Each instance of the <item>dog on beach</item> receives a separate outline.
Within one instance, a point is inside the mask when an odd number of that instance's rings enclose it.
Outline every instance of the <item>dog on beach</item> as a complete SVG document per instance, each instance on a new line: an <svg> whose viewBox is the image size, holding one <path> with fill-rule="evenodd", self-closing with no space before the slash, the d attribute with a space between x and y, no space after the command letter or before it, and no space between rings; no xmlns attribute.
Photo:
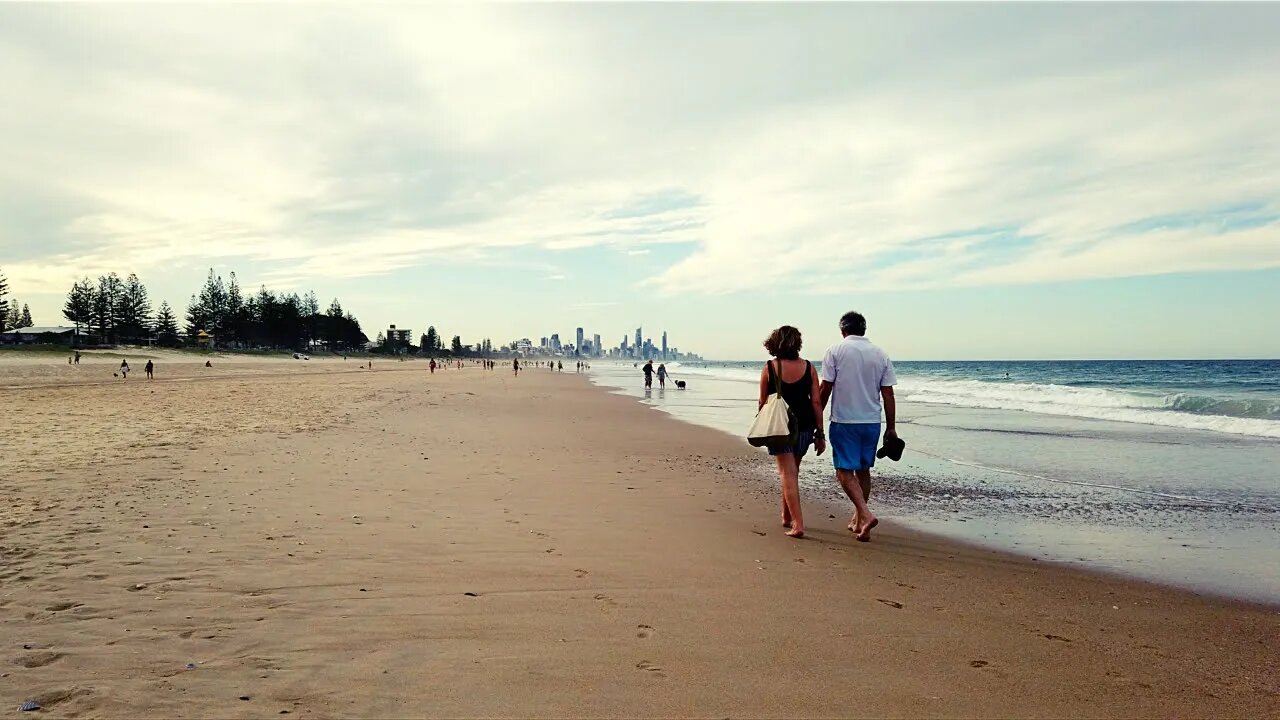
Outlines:
<svg viewBox="0 0 1280 720"><path fill-rule="evenodd" d="M675 384L678 390L685 390L687 385L686 381L680 380L675 380Z"/></svg>

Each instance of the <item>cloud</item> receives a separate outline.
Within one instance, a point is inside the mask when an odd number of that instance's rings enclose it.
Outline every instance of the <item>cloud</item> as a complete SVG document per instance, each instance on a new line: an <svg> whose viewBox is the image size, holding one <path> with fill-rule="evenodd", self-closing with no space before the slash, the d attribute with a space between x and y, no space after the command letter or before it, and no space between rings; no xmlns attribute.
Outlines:
<svg viewBox="0 0 1280 720"><path fill-rule="evenodd" d="M691 5L326 7L271 6L0 7L0 81L18 112L0 114L7 159L0 167L0 245L9 279L20 292L60 292L79 274L226 263L276 283L378 275L422 263L494 263L518 248L548 255L606 244L636 257L663 243L690 249L644 282L665 293L725 293L777 286L819 291L982 285L1280 266L1280 52L1268 30L1280 23L1276 6L1139 6Z"/></svg>

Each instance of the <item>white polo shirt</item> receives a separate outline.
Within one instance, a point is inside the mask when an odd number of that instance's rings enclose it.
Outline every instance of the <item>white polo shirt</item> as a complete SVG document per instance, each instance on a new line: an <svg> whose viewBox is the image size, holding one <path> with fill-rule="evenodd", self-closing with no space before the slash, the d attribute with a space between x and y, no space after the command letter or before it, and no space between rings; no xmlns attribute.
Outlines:
<svg viewBox="0 0 1280 720"><path fill-rule="evenodd" d="M896 385L896 377L892 363L886 353L863 336L850 335L829 349L823 359L821 371L821 379L833 384L830 402L832 423L880 423L882 418L882 407L881 388Z"/></svg>

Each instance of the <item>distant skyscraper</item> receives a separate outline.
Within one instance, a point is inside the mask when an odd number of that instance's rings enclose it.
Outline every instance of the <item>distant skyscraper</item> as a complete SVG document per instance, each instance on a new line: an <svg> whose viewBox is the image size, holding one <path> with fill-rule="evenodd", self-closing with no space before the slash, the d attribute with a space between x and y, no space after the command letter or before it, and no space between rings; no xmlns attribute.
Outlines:
<svg viewBox="0 0 1280 720"><path fill-rule="evenodd" d="M551 339L551 351L556 353L560 352L562 347L560 339L558 334L552 334Z"/></svg>
<svg viewBox="0 0 1280 720"><path fill-rule="evenodd" d="M635 331L635 348L638 353L643 347L642 334L642 328L638 327Z"/></svg>
<svg viewBox="0 0 1280 720"><path fill-rule="evenodd" d="M575 350L580 354L584 345L584 330L581 326L576 329L576 341Z"/></svg>
<svg viewBox="0 0 1280 720"><path fill-rule="evenodd" d="M667 333L664 329L662 336L662 359L664 360L668 359L668 342Z"/></svg>
<svg viewBox="0 0 1280 720"><path fill-rule="evenodd" d="M599 334L593 334L593 349L594 355L599 356L603 355L603 348L601 344L601 338Z"/></svg>

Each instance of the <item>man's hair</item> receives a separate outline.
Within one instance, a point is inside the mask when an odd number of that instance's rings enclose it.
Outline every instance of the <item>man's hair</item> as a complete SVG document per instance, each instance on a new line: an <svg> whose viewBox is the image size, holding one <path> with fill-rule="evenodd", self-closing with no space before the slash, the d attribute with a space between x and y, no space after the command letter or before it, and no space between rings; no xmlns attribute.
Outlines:
<svg viewBox="0 0 1280 720"><path fill-rule="evenodd" d="M842 331L847 334L859 336L864 336L866 332L866 320L863 315L855 311L851 311L844 314L840 320L840 327Z"/></svg>
<svg viewBox="0 0 1280 720"><path fill-rule="evenodd" d="M796 327L784 325L773 331L763 344L767 351L773 356L780 359L798 359L800 350L802 346L802 339L800 331Z"/></svg>

